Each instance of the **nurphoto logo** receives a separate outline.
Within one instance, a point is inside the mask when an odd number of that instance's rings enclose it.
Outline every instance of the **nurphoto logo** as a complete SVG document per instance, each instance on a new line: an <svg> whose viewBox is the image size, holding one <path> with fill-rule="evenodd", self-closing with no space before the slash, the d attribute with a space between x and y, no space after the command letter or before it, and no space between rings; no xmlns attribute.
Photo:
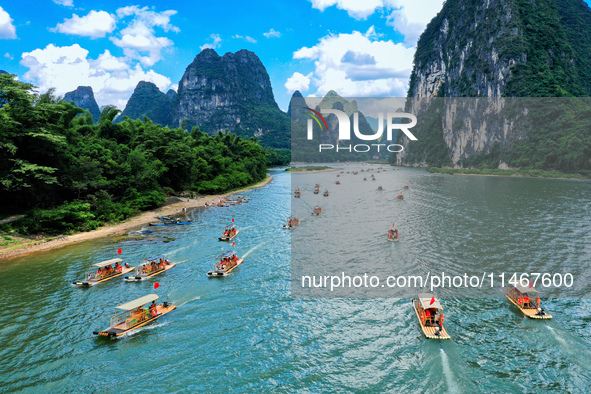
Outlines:
<svg viewBox="0 0 591 394"><path fill-rule="evenodd" d="M321 130L328 130L328 125L322 114L332 114L336 116L338 121L338 140L336 145L336 152L344 150L358 152L368 152L372 147L376 147L379 153L381 147L385 147L390 152L401 152L403 149L402 145L396 144L360 144L343 146L339 143L343 141L351 140L351 122L349 117L344 111L333 109L321 109L320 112L308 107L304 108L312 112L307 114L312 118L307 120L307 140L313 140L313 136L314 120ZM401 130L412 142L418 139L408 130L417 125L417 119L414 114L399 112L388 112L386 119L386 141L393 141L393 130ZM355 137L363 141L381 141L384 133L384 112L378 113L378 130L373 134L362 134L359 129L359 112L353 112L353 130ZM324 143L319 145L319 151L335 149L335 144ZM410 123L398 123L403 119L410 119Z"/></svg>

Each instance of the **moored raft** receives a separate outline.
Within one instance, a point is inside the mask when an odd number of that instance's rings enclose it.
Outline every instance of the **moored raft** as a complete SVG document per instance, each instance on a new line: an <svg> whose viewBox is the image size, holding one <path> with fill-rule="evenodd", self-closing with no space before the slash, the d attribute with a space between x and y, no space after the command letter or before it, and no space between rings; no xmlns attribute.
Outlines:
<svg viewBox="0 0 591 394"><path fill-rule="evenodd" d="M101 331L94 331L93 334L108 337L117 337L143 326L161 317L175 309L176 305L171 305L166 302L157 305L155 302L159 297L155 294L150 294L121 305L115 308L124 312L117 312L111 319L109 328ZM151 303L149 307L144 306Z"/></svg>
<svg viewBox="0 0 591 394"><path fill-rule="evenodd" d="M91 272L87 273L85 280L72 282L74 285L81 286L92 286L122 275L129 272L133 271L135 267L128 267L127 264L124 266L120 264L123 260L120 258L115 258L113 259L107 260L97 263L91 265ZM97 269L97 271L92 273L93 267Z"/></svg>
<svg viewBox="0 0 591 394"><path fill-rule="evenodd" d="M145 280L162 273L167 271L172 268L177 264L171 263L167 260L165 260L165 255L158 255L153 257L141 260L139 265L136 269L135 275L127 276L125 277L125 281L130 282L140 281Z"/></svg>
<svg viewBox="0 0 591 394"><path fill-rule="evenodd" d="M180 219L176 219L171 221L166 221L159 223L149 223L150 226L160 226L179 225L187 225L193 223L190 221L183 221ZM218 206L222 206L224 205L220 205Z"/></svg>
<svg viewBox="0 0 591 394"><path fill-rule="evenodd" d="M533 287L525 286L518 284L517 285L513 285L504 288L504 293L507 299L514 305L521 310L522 313L527 317L533 319L552 319L553 316L547 313L541 305L541 300L539 296L539 291Z"/></svg>
<svg viewBox="0 0 591 394"><path fill-rule="evenodd" d="M238 258L237 252L233 250L230 250L215 258L218 259L214 267L214 270L207 273L207 277L216 277L225 276L228 274L241 264L244 260L244 258Z"/></svg>
<svg viewBox="0 0 591 394"><path fill-rule="evenodd" d="M443 315L443 309L440 303L433 294L425 293L419 294L417 299L412 299L412 304L416 315L422 330L426 338L431 339L451 339L444 326L443 325L444 316Z"/></svg>

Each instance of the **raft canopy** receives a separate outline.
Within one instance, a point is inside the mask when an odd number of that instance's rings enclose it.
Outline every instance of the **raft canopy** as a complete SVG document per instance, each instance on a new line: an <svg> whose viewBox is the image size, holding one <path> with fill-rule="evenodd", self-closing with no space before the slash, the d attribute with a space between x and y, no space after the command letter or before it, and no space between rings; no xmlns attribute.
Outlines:
<svg viewBox="0 0 591 394"><path fill-rule="evenodd" d="M216 257L219 259L224 258L228 258L233 256L237 254L237 252L233 250L229 250L218 256Z"/></svg>
<svg viewBox="0 0 591 394"><path fill-rule="evenodd" d="M435 300L431 305L431 301L434 297L435 296L432 294L426 293L422 293L418 295L418 297L419 301L423 309L432 309L434 308L439 310L443 310L442 306L441 305L437 299L435 297Z"/></svg>
<svg viewBox="0 0 591 394"><path fill-rule="evenodd" d="M163 255L160 255L149 258L145 258L147 259L140 260L140 262L150 262L166 257Z"/></svg>
<svg viewBox="0 0 591 394"><path fill-rule="evenodd" d="M135 309L153 301L157 300L159 298L158 295L154 294L150 294L129 302L116 307L116 309L118 309L128 311Z"/></svg>
<svg viewBox="0 0 591 394"><path fill-rule="evenodd" d="M100 268L112 265L123 261L121 258L115 258L113 259L107 260L91 265L94 267L98 267Z"/></svg>
<svg viewBox="0 0 591 394"><path fill-rule="evenodd" d="M524 286L520 284L512 286L515 288L515 289L524 294L528 293L537 294L540 292L533 287L525 286Z"/></svg>
<svg viewBox="0 0 591 394"><path fill-rule="evenodd" d="M233 224L229 225L224 228L230 230L236 227L235 226L234 224Z"/></svg>

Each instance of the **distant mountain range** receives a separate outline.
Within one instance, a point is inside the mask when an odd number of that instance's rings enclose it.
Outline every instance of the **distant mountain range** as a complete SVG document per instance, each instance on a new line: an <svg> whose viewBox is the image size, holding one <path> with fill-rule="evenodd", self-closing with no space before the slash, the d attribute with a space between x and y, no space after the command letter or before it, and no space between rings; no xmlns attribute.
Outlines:
<svg viewBox="0 0 591 394"><path fill-rule="evenodd" d="M188 67L179 83L179 91L170 90L166 93L161 92L154 83L142 81L136 87L125 108L117 120L122 121L126 116L132 119L142 119L145 115L155 123L171 127L182 127L189 131L196 126L203 132L213 135L220 131L229 131L245 138L257 137L263 146L282 148L290 148L290 124L288 115L280 109L275 101L268 73L259 58L252 52L244 50L219 56L213 49L206 49L199 53ZM100 113L90 87L80 87L74 91L66 93L64 100L75 103L79 107L90 111L96 122L100 118Z"/></svg>

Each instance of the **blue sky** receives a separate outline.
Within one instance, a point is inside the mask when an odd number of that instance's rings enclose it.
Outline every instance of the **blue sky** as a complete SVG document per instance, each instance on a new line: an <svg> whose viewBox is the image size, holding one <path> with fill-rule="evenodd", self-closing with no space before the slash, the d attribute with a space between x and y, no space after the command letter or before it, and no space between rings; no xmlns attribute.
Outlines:
<svg viewBox="0 0 591 394"><path fill-rule="evenodd" d="M150 80L165 91L171 87L175 88L188 65L205 45L212 47L220 54L245 49L253 51L260 57L270 76L276 100L282 109L286 109L293 89L300 89L304 95L322 95L332 88L344 96L405 96L417 38L426 24L441 8L443 0L305 0L285 2L253 0L248 2L240 1L116 1L52 0L21 2L0 0L0 68L15 74L22 80L33 83L43 90L55 86L57 94L63 94L79 85L92 85L99 105L114 104L122 109L139 80Z"/></svg>

